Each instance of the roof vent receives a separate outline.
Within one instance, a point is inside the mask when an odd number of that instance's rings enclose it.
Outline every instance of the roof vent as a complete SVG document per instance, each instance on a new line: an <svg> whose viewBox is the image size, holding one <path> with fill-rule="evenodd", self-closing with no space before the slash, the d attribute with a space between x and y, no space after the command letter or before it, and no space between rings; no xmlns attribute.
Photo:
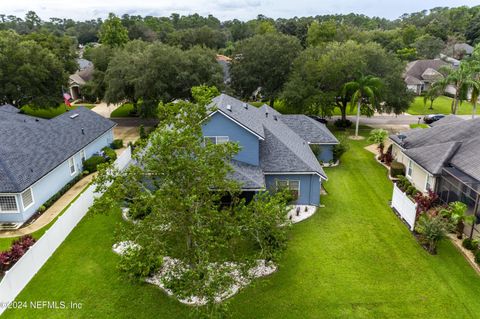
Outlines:
<svg viewBox="0 0 480 319"><path fill-rule="evenodd" d="M226 107L227 110L232 111L232 108L230 104L229 103Z"/></svg>
<svg viewBox="0 0 480 319"><path fill-rule="evenodd" d="M274 115L274 120L277 121L278 119L276 115Z"/></svg>
<svg viewBox="0 0 480 319"><path fill-rule="evenodd" d="M268 114L270 113L266 112L265 113L265 117L268 118Z"/></svg>
<svg viewBox="0 0 480 319"><path fill-rule="evenodd" d="M85 132L83 126L81 129L82 135L85 135Z"/></svg>
<svg viewBox="0 0 480 319"><path fill-rule="evenodd" d="M69 117L72 119L74 119L80 115L77 113L74 114Z"/></svg>
<svg viewBox="0 0 480 319"><path fill-rule="evenodd" d="M244 108L247 109L248 109L248 104L247 103L243 103Z"/></svg>

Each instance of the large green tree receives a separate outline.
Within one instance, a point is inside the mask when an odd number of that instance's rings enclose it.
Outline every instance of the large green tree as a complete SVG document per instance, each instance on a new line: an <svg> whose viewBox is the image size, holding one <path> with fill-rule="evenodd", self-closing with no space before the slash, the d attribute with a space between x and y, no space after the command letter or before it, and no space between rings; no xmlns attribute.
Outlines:
<svg viewBox="0 0 480 319"><path fill-rule="evenodd" d="M99 33L99 39L101 43L113 47L120 47L127 43L129 39L128 34L128 29L123 26L120 18L119 18L114 14L110 12L109 19L105 20L101 26Z"/></svg>
<svg viewBox="0 0 480 319"><path fill-rule="evenodd" d="M64 65L53 52L32 40L27 40L21 36L12 31L0 31L0 104L8 103L20 107L27 104L37 107L54 107L58 105L62 98L62 86L66 85L67 81L67 74L64 69Z"/></svg>
<svg viewBox="0 0 480 319"><path fill-rule="evenodd" d="M127 224L120 234L120 239L133 241L142 248L122 256L120 267L131 276L143 278L153 274L161 264L161 258L165 256L176 258L179 262L171 269L166 269L165 284L177 298L187 298L193 295L208 301L208 311L217 305L214 298L232 284L232 279L228 272L236 270L247 275L246 270L258 259L275 260L286 243L286 227L278 227L286 222L286 196L281 192L276 195L265 193L259 196L249 205L238 199L239 185L228 177L231 170L230 161L239 148L235 143L216 144L204 143L201 124L207 116L208 98L214 90L204 88L193 91L195 97L206 95L193 104L184 101L162 105L163 118L155 132L151 134L147 146L141 151L136 153L136 165L129 166L123 173L104 167L96 180L99 189L107 192L94 203L94 212L121 205L129 205L129 216L141 216L136 223ZM226 196L233 198L231 205L221 205L222 199ZM235 262L227 267L219 267L228 263Z"/></svg>
<svg viewBox="0 0 480 319"><path fill-rule="evenodd" d="M373 43L360 44L354 41L349 41L342 43L333 42L323 46L310 47L301 53L295 61L293 69L282 95L290 112L307 112L311 105L317 101L317 97L324 97L328 93L332 98L330 103L337 106L341 111L342 119L346 119L347 108L351 99L351 95L342 95L342 88L345 83L355 80L358 73L369 74L381 78L384 83L383 96L383 103L375 105L377 111L399 114L408 108L413 98L412 94L408 92L402 77L405 65L392 53L387 52L379 44Z"/></svg>
<svg viewBox="0 0 480 319"><path fill-rule="evenodd" d="M231 66L232 86L239 96L250 97L257 88L262 87L261 94L270 101L270 105L273 106L275 98L279 95L290 72L294 60L301 50L301 46L298 40L294 37L281 34L274 32L269 32L264 34L255 36L237 43L234 52L234 59Z"/></svg>

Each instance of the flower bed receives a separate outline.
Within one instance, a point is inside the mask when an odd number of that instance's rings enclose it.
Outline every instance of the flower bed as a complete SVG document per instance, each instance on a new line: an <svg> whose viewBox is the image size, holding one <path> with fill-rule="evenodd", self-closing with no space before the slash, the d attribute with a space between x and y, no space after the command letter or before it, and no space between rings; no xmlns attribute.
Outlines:
<svg viewBox="0 0 480 319"><path fill-rule="evenodd" d="M0 253L0 275L2 275L14 265L27 251L36 241L32 236L27 235L13 241L11 248L8 250Z"/></svg>

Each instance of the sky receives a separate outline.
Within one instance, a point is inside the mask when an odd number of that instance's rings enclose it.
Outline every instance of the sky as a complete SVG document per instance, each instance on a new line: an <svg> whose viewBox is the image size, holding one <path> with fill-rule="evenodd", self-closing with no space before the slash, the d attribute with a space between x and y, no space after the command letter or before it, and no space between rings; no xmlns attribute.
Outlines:
<svg viewBox="0 0 480 319"><path fill-rule="evenodd" d="M441 6L455 7L465 5L471 6L480 5L480 0L316 0L206 0L72 0L0 0L0 13L23 17L27 11L34 10L42 19L46 20L51 17L68 18L79 20L86 20L98 18L104 18L111 12L121 15L126 13L132 15L139 15L168 16L173 12L185 15L195 13L203 15L211 14L222 20L227 20L235 18L242 20L254 19L259 13L274 18L288 18L296 16L310 16L351 12L394 19L405 13L410 13Z"/></svg>

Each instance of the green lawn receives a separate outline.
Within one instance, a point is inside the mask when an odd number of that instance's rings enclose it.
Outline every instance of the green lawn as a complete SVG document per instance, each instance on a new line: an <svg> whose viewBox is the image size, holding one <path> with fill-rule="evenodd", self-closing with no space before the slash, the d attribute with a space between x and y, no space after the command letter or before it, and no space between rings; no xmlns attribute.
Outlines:
<svg viewBox="0 0 480 319"><path fill-rule="evenodd" d="M64 104L62 103L61 105L55 108L33 108L27 105L22 107L21 109L25 114L37 117L48 119L52 118L64 113L68 110L73 110L77 108L79 106L83 106L91 109L96 105L92 104L82 104L72 105L72 107L68 107Z"/></svg>
<svg viewBox="0 0 480 319"><path fill-rule="evenodd" d="M444 96L441 96L434 101L433 106L433 110L429 108L430 106L429 101L425 107L423 97L416 97L414 101L410 107L406 112L413 115L436 114L451 114L451 108L452 98ZM457 114L460 115L471 115L473 111L473 105L469 102L465 101L459 106ZM477 108L476 114L480 114L480 109Z"/></svg>
<svg viewBox="0 0 480 319"><path fill-rule="evenodd" d="M475 318L480 312L480 278L449 241L441 242L438 255L432 256L421 248L402 222L392 213L388 202L391 197L392 185L386 175L386 170L375 161L372 154L364 150L365 141L352 142L351 147L339 167L326 169L329 179L325 186L329 194L321 198L324 205L312 218L293 227L289 247L279 265L279 271L244 290L231 300L230 309L233 318ZM121 220L118 213L85 218L20 295L18 301L43 300L63 300L83 303L83 310L9 310L4 314L6 318L186 318L188 308L168 297L158 289L148 284L126 281L117 270L118 255L112 254L113 234Z"/></svg>
<svg viewBox="0 0 480 319"><path fill-rule="evenodd" d="M116 109L111 113L110 117L132 117L131 113L133 110L133 104L129 103L125 103Z"/></svg>

